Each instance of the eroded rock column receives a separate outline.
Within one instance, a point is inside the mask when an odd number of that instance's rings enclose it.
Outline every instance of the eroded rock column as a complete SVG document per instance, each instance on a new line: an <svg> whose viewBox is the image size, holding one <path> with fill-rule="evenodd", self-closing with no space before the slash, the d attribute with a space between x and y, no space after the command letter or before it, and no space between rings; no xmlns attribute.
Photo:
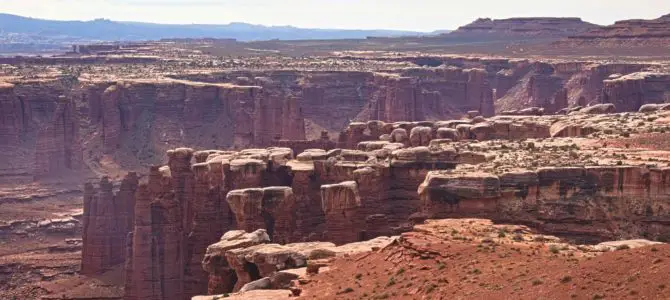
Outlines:
<svg viewBox="0 0 670 300"><path fill-rule="evenodd" d="M112 190L113 186L107 177L102 178L97 188L88 182L85 186L84 193L84 200L82 264L81 273L88 275L102 273L124 262L126 258L126 246L128 233L132 230L131 226L134 207L134 193L137 188L137 177L135 173L131 173L123 180L120 192L115 195Z"/></svg>

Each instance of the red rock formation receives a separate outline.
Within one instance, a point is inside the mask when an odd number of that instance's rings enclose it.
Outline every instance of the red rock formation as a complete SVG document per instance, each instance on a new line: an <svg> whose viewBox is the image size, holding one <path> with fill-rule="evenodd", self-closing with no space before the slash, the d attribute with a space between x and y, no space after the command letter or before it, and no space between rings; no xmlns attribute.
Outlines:
<svg viewBox="0 0 670 300"><path fill-rule="evenodd" d="M64 169L76 170L82 167L83 161L81 146L79 138L79 125L76 115L73 101L64 97L60 97L52 118L38 131L37 136L35 155L35 169L34 173L37 177L60 171Z"/></svg>
<svg viewBox="0 0 670 300"><path fill-rule="evenodd" d="M290 148L295 154L299 154L304 152L309 149L316 149L331 150L336 147L336 143L330 139L327 131L322 131L320 138L312 140L291 140L281 139L274 142L273 146L283 148Z"/></svg>
<svg viewBox="0 0 670 300"><path fill-rule="evenodd" d="M639 71L649 66L642 64L597 64L585 62L565 62L553 63L531 62L528 68L518 67L497 76L497 84L503 88L495 93L498 98L496 105L496 112L501 113L512 111L518 111L530 107L543 108L546 113L555 113L565 108L600 103L604 101L602 94L609 76L616 74L629 74ZM506 89L505 95L501 92Z"/></svg>
<svg viewBox="0 0 670 300"><path fill-rule="evenodd" d="M168 168L161 170L157 167L153 167L149 176L148 182L140 184L136 195L135 224L132 236L132 254L129 258L127 264L128 269L126 273L130 275L127 280L125 299L180 299L185 298L183 293L184 283L184 259L185 247L181 204L174 199L175 195Z"/></svg>
<svg viewBox="0 0 670 300"><path fill-rule="evenodd" d="M184 200L192 202L193 219L191 231L188 233L185 260L187 264L185 272L185 282L184 291L186 295L191 295L199 293L207 289L207 275L200 266L208 245L220 238L224 231L232 227L229 221L226 217L230 213L229 209L223 199L227 191L222 190L222 169L208 163L193 164L192 170L195 174L194 193L192 198Z"/></svg>
<svg viewBox="0 0 670 300"><path fill-rule="evenodd" d="M585 22L578 18L546 18L519 18L499 19L481 18L467 25L459 27L457 30L444 35L444 37L455 39L479 40L484 39L490 40L513 39L552 38L557 38L582 33L600 26Z"/></svg>
<svg viewBox="0 0 670 300"><path fill-rule="evenodd" d="M13 145L14 146L18 145L21 134L24 129L23 116L23 109L14 92L14 85L8 83L0 82L0 139L3 140L5 144L9 146Z"/></svg>
<svg viewBox="0 0 670 300"><path fill-rule="evenodd" d="M209 273L208 286L208 294L212 295L232 292L238 281L237 273L231 267L224 253L230 250L242 248L246 248L265 243L270 241L267 233L263 230L258 230L251 233L246 233L243 231L231 231L227 232L221 237L220 241L207 247L207 253L202 262L203 268Z"/></svg>
<svg viewBox="0 0 670 300"><path fill-rule="evenodd" d="M82 153L79 135L79 120L73 99L63 97L63 83L58 79L33 80L17 81L13 84L0 83L0 117L2 121L0 128L1 139L0 144L5 154L0 162L2 166L0 173L6 175L17 175L33 177L42 177L48 175L53 175L61 171L81 169L83 163Z"/></svg>
<svg viewBox="0 0 670 300"><path fill-rule="evenodd" d="M645 72L639 72L617 78L604 81L604 87L602 93L602 99L603 103L611 103L616 106L617 112L632 111L637 111L643 104L650 104L667 103L670 99L670 93L667 92L670 87L670 75Z"/></svg>
<svg viewBox="0 0 670 300"><path fill-rule="evenodd" d="M203 266L210 274L209 280L211 285L210 294L219 294L243 290L246 284L263 279L280 279L274 276L281 276L280 271L308 266L308 261L331 258L336 256L351 255L386 246L395 240L395 238L381 237L367 241L337 246L333 243L323 242L294 243L284 245L270 244L266 232L262 229L249 233L239 230L227 232L220 241L208 247L206 256L203 262ZM286 286L276 286L278 280L270 280L270 288L289 288ZM295 275L289 277L297 279ZM289 283L284 281L283 285Z"/></svg>
<svg viewBox="0 0 670 300"><path fill-rule="evenodd" d="M467 111L475 110L486 116L493 115L493 94L486 72L480 69L438 69L434 70L426 69L410 70L403 71L400 77L394 74L376 74L373 83L376 90L371 99L369 119L389 122L406 121L417 121L453 117Z"/></svg>
<svg viewBox="0 0 670 300"><path fill-rule="evenodd" d="M293 235L295 220L295 197L290 187L267 187L265 188L255 188L230 191L227 196L227 200L231 210L235 215L237 227L242 230L249 231L254 231L258 229L266 229L268 234L274 242L288 242Z"/></svg>
<svg viewBox="0 0 670 300"><path fill-rule="evenodd" d="M606 47L652 47L667 46L670 41L670 15L665 15L656 19L648 20L642 20L638 19L617 21L612 25L595 28L588 31L571 36L563 43L583 47L587 46Z"/></svg>
<svg viewBox="0 0 670 300"><path fill-rule="evenodd" d="M583 237L589 239L611 239L617 237L646 236L655 238L664 235L664 224L658 220L667 217L667 208L664 200L668 195L666 180L670 170L627 166L594 166L588 167L542 168L536 171L526 171L512 172L496 175L485 173L457 173L431 172L418 190L424 202L424 212L435 218L485 216L494 220L521 222L534 225L539 229L552 233Z"/></svg>
<svg viewBox="0 0 670 300"><path fill-rule="evenodd" d="M86 275L99 274L109 270L113 267L125 262L126 254L127 234L132 231L132 224L134 216L134 196L138 183L138 179L136 173L129 173L122 181L119 192L114 195L112 184L106 176L102 178L97 188L88 182L85 186L84 197L82 266L81 273Z"/></svg>

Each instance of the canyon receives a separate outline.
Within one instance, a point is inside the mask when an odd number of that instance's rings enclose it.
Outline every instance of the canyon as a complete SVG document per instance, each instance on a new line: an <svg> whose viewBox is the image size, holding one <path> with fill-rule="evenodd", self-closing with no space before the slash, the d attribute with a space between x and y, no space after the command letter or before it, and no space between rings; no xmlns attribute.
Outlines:
<svg viewBox="0 0 670 300"><path fill-rule="evenodd" d="M218 150L195 151L189 148L167 150L168 165L152 167L146 182L140 184L135 195L134 227L127 243L125 299L164 299L167 295L184 299L200 294L220 294L246 290L244 286L293 268L309 267L311 261L351 253L353 245L370 250L381 242L388 246L390 237L408 232L427 219L466 218L484 218L505 224L514 223L526 224L541 232L588 243L644 237L655 240L667 240L668 182L670 168L667 159L649 161L646 157L652 150L604 148L592 137L615 137L634 130L634 134L653 133L658 127L669 126L666 110L649 113L607 114L582 114L526 117L505 116L433 122L351 123L339 138L345 144L356 144L356 149L309 149L295 156L290 148L245 149L240 151ZM131 173L123 182L120 193L129 189L137 176ZM643 126L637 122L649 119L659 120ZM109 183L104 178L100 184L101 194ZM108 239L107 248L120 244L113 239ZM655 150L655 157L669 157L666 149L662 156ZM368 133L382 138L375 141ZM127 215L121 208L119 216Z"/></svg>
<svg viewBox="0 0 670 300"><path fill-rule="evenodd" d="M476 287L458 277L473 277L451 270L463 260L450 261L447 281L469 288L465 293L442 281L400 290L388 282L406 272L423 277L409 265L444 264L452 246L466 257L483 261L497 257L494 249L502 249L503 262L527 252L530 266L555 263L557 270L598 260L607 263L638 252L654 258L667 250L664 243L669 241L670 147L666 141L670 126L670 62L658 56L622 57L592 56L590 51L610 47L603 39L657 39L667 25L664 17L656 20L623 21L604 27L573 18L480 19L448 34L426 37L370 38L359 44L345 41L275 41L243 42L211 39L174 39L125 44L78 46L85 51L52 57L10 57L0 59L0 203L0 297L11 299L192 299L367 298L421 298L433 293L488 297L517 293L524 299L546 294L541 291L508 291L506 287ZM579 40L581 55L535 55L540 43L548 53ZM469 45L468 51L450 46L439 51L428 49L457 40ZM381 265L388 270L354 271L348 266ZM637 26L645 29L633 38L616 33ZM494 50L503 42L506 50L496 54L481 50L482 40ZM648 297L663 297L665 289L648 289ZM643 275L654 284L659 280L654 272ZM567 265L554 262L565 257Z"/></svg>
<svg viewBox="0 0 670 300"><path fill-rule="evenodd" d="M3 159L2 175L6 178L37 178L69 171L78 172L92 170L108 174L109 168L139 170L161 161L164 151L183 145L204 149L220 147L238 149L288 144L282 141L305 141L302 150L325 143L325 136L333 141L349 122L446 120L472 111L487 117L497 114L513 114L533 106L547 114L600 103L612 103L621 111L637 111L642 105L664 103L668 98L669 75L663 73L661 64L585 62L549 62L481 57L435 56L378 57L374 58L346 56L335 60L345 65L366 63L367 71L339 68L329 71L305 70L299 71L277 70L215 71L166 75L161 79L119 79L96 76L95 72L106 72L107 65L91 67L79 66L81 77L75 80L61 73L49 74L38 80L24 80L14 77L3 78L2 92L3 146L7 154ZM441 65L436 68L420 67L416 64L427 63Z"/></svg>

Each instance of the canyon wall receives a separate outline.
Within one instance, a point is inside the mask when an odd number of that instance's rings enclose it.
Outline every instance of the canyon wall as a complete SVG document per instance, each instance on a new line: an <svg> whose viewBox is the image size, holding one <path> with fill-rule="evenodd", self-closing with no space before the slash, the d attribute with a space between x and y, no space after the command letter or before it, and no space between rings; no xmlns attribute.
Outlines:
<svg viewBox="0 0 670 300"><path fill-rule="evenodd" d="M263 149L193 151L190 147L167 150L167 165L152 167L147 179L138 186L135 194L134 225L127 241L125 299L184 299L209 292L224 293L240 289L244 284L276 271L261 261L267 253L229 248L240 243L251 246L268 242L283 244L324 241L338 245L398 234L410 230L412 225L429 217L483 217L502 221L528 224L541 230L587 240L611 239L619 236L665 238L668 194L665 188L669 174L666 166L641 166L603 159L604 165L596 166L590 158L596 152L572 153L576 145L559 143L581 136L613 130L616 135L629 129L615 127L609 122L619 122L619 115L581 114L523 117L514 116L476 117L458 120L384 123L380 121L350 124L337 143L344 147L330 150L308 149L296 156L291 148L272 147ZM97 199L114 199L109 182L103 179L97 195L89 185L86 190L87 203L95 203ZM264 239L258 236L222 241L223 232L236 229L248 231L263 229ZM108 219L109 209L87 209L85 224ZM121 241L119 233L85 225L85 236L96 234ZM85 270L102 270L96 262L95 247L85 245L84 257L95 264ZM223 242L215 256L207 246ZM649 118L648 114L631 113L631 118ZM118 254L105 261L120 262ZM134 182L132 175L123 182ZM255 252L258 259L247 258Z"/></svg>
<svg viewBox="0 0 670 300"><path fill-rule="evenodd" d="M616 106L618 112L632 111L636 111L642 106L646 104L653 104L670 103L670 75L647 72L638 72L604 81L604 87L602 91L602 101L605 103L611 103Z"/></svg>
<svg viewBox="0 0 670 300"><path fill-rule="evenodd" d="M0 117L2 121L0 132L2 139L0 146L5 154L1 161L3 177L14 178L11 176L40 177L50 174L71 170L80 170L83 166L83 158L79 132L79 117L75 101L66 90L67 82L61 79L43 79L0 84L0 98L1 104Z"/></svg>
<svg viewBox="0 0 670 300"><path fill-rule="evenodd" d="M178 75L158 79L96 80L82 79L76 82L64 77L29 80L10 79L0 87L2 147L7 149L2 172L5 176L45 177L88 168L104 173L109 165L124 169L140 170L152 164L163 163L163 152L187 144L200 149L266 147L272 145L291 148L296 154L314 148L329 150L336 147L355 148L360 140L346 146L336 141L337 137L352 122L379 120L387 122L455 119L467 114L490 116L496 114L553 114L571 108L601 103L614 103L619 111L636 111L642 104L668 102L665 75L640 75L650 64L601 64L586 62L544 62L497 58L470 58L451 56L432 56L423 58L440 66L390 69L381 71L229 71ZM378 58L377 60L396 63L419 60L423 57Z"/></svg>
<svg viewBox="0 0 670 300"><path fill-rule="evenodd" d="M482 217L501 222L511 222L529 224L538 229L549 233L592 241L638 237L654 239L668 239L667 226L669 198L668 182L670 169L626 166L591 166L587 167L542 168L535 171L510 172L496 175L488 173L461 173L431 172L418 190L423 200L424 212L432 218L471 217Z"/></svg>
<svg viewBox="0 0 670 300"><path fill-rule="evenodd" d="M309 153L295 160L291 150L286 148L250 149L239 152L209 151L194 152L185 148L168 151L168 166L153 167L146 183L140 184L136 195L135 224L128 250L126 299L164 299L169 296L180 299L207 292L207 275L200 265L208 245L216 242L225 231L237 228L249 231L264 228L273 242L286 243L310 240L327 240L338 244L365 240L411 228L406 224L410 215L419 209L420 203L415 191L429 170L451 168L456 163L449 160L454 156L447 152L432 152L426 149L419 154L411 151L397 154L390 165L368 162L377 156L367 152L341 149ZM350 194L333 191L339 185L347 186L355 195L353 202ZM392 178L407 178L407 181L393 182ZM357 229L352 230L353 219ZM352 185L344 182L354 180Z"/></svg>

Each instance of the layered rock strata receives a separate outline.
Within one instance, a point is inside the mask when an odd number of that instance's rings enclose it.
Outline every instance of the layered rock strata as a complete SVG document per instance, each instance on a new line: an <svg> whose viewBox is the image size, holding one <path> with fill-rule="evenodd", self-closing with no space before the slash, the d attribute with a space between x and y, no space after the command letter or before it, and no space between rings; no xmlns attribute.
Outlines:
<svg viewBox="0 0 670 300"><path fill-rule="evenodd" d="M206 246L216 241L224 230L238 228L250 231L261 228L267 231L273 242L287 243L305 240L325 239L339 244L364 240L404 230L408 217L419 209L419 200L414 191L430 169L454 168L454 154L448 151L431 151L426 147L394 153L388 152L375 154L351 150L314 151L304 153L294 160L291 150L286 148L250 149L239 152L211 151L195 152L189 148L168 151L168 166L152 168L148 181L138 187L134 230L127 267L128 278L126 299L161 299L170 295L180 298L204 293L207 289L206 275L197 263L202 260ZM356 180L360 188L360 200L350 206L346 196L328 192L329 184L337 185L346 180ZM349 218L342 218L342 210L348 211L362 222L354 231ZM391 182L393 177L408 178L400 184Z"/></svg>
<svg viewBox="0 0 670 300"><path fill-rule="evenodd" d="M227 232L220 241L207 247L207 253L202 263L204 268L209 273L210 295L228 293L242 290L247 284L260 280L267 280L266 288L273 289L287 289L287 286L272 286L273 278L279 271L309 267L310 261L321 261L339 256L367 252L384 247L392 242L395 238L379 237L371 240L338 246L329 242L312 242L287 244L283 245L270 243L266 231L261 229L250 233L241 230Z"/></svg>
<svg viewBox="0 0 670 300"><path fill-rule="evenodd" d="M564 37L585 32L592 29L599 28L600 26L583 21L578 18L518 18L500 19L480 18L473 22L445 35L445 37L460 38L482 39L485 38L490 39L513 38L520 39L543 38L551 38Z"/></svg>
<svg viewBox="0 0 670 300"><path fill-rule="evenodd" d="M200 262L207 257L206 247L219 240L224 231L238 229L249 231L264 229L263 235L229 237L232 244L265 241L282 244L312 241L325 241L342 244L405 232L428 216L445 217L474 216L509 221L516 220L550 232L563 232L575 237L593 240L611 238L616 235L663 237L666 162L647 167L638 166L642 158L631 162L615 149L612 155L600 146L579 150L580 137L590 135L609 137L653 131L664 124L664 110L622 114L592 114L597 106L591 106L588 113L580 111L568 115L475 117L439 122L351 123L339 142L357 149L309 149L295 156L290 148L245 149L241 151L176 149L168 151L168 165L153 167L146 183L140 185L136 194L135 223L126 261L127 299L164 299L170 295L181 299L199 294L240 289L245 284L265 277L277 270L251 259L250 252L239 252L236 265L228 261L224 269L200 268Z"/></svg>
<svg viewBox="0 0 670 300"><path fill-rule="evenodd" d="M125 262L126 258L126 251L127 237L133 226L135 199L135 194L138 184L138 176L134 173L129 173L123 180L117 193L113 193L113 185L106 176L102 178L97 187L89 183L85 184L84 194L83 233L82 263L81 273L88 275L100 274L111 269L116 266Z"/></svg>
<svg viewBox="0 0 670 300"><path fill-rule="evenodd" d="M606 103L611 103L615 105L618 112L633 111L639 110L643 105L650 104L670 103L670 75L661 73L639 72L604 81L604 87L602 93L602 100Z"/></svg>
<svg viewBox="0 0 670 300"><path fill-rule="evenodd" d="M485 173L431 172L418 190L424 204L424 212L435 218L462 217L485 217L497 221L530 224L537 229L559 235L583 238L587 240L603 240L625 237L629 238L642 236L655 239L666 237L668 228L664 220L668 220L668 201L670 194L667 181L670 175L670 169L627 166L589 166L585 167L552 167L525 171L521 170L499 174Z"/></svg>
<svg viewBox="0 0 670 300"><path fill-rule="evenodd" d="M79 134L79 121L75 100L65 95L64 83L62 79L38 79L34 80L13 81L13 83L0 83L0 123L0 146L5 154L1 160L2 164L0 171L3 175L17 175L41 178L48 175L52 175L70 170L80 170L83 166L83 152Z"/></svg>

